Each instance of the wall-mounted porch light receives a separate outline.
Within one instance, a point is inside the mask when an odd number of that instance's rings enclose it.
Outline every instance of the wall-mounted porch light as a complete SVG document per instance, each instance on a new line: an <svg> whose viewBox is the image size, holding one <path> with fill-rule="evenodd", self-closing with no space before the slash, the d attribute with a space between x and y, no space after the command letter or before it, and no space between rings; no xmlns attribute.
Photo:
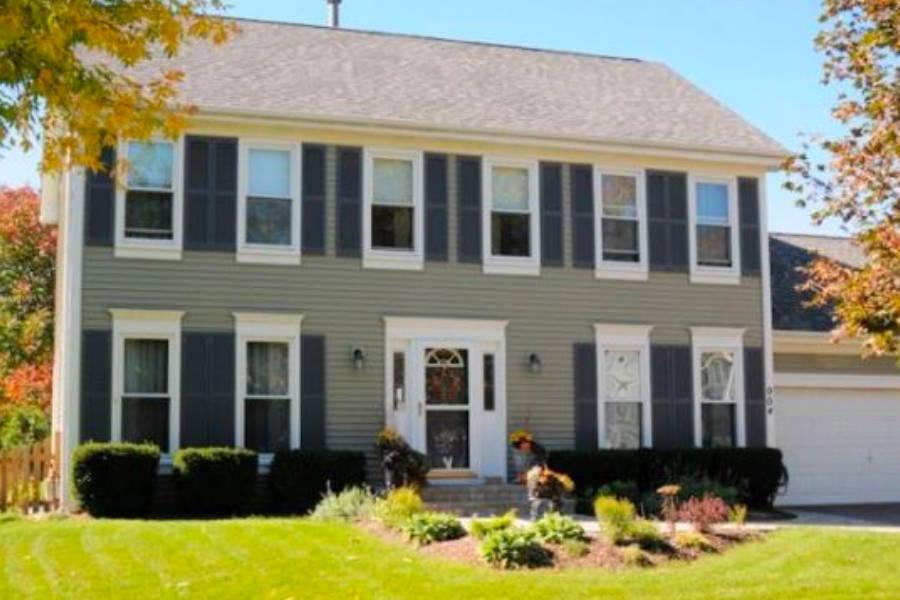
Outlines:
<svg viewBox="0 0 900 600"><path fill-rule="evenodd" d="M542 366L542 361L540 357L537 353L532 351L528 353L526 359L526 363L528 368L531 372L536 374L541 372Z"/></svg>
<svg viewBox="0 0 900 600"><path fill-rule="evenodd" d="M356 346L351 349L350 354L350 361L353 368L358 371L363 370L365 367L366 358L364 349L360 346Z"/></svg>

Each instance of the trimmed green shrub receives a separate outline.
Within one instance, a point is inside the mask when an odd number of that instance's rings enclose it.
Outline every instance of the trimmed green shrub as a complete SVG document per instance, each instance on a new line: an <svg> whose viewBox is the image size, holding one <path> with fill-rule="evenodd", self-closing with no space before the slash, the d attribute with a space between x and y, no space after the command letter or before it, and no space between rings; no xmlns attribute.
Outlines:
<svg viewBox="0 0 900 600"><path fill-rule="evenodd" d="M367 488L354 486L337 493L328 490L310 516L313 520L351 522L363 520L372 515L376 499L375 495Z"/></svg>
<svg viewBox="0 0 900 600"><path fill-rule="evenodd" d="M157 446L120 443L87 443L76 448L73 455L72 477L76 497L83 508L91 515L97 517L143 517L148 515L152 507L160 458L160 452Z"/></svg>
<svg viewBox="0 0 900 600"><path fill-rule="evenodd" d="M668 545L663 535L655 522L639 518L629 525L625 532L623 543L632 544L636 544L644 550L655 551L666 549Z"/></svg>
<svg viewBox="0 0 900 600"><path fill-rule="evenodd" d="M687 531L676 534L674 541L675 545L680 548L694 550L702 552L715 552L715 548L704 535L695 531Z"/></svg>
<svg viewBox="0 0 900 600"><path fill-rule="evenodd" d="M208 448L188 448L177 451L173 459L173 472L179 506L186 515L225 516L247 513L255 493L258 475L258 457L255 452L242 448L218 447Z"/></svg>
<svg viewBox="0 0 900 600"><path fill-rule="evenodd" d="M619 545L625 543L628 539L628 532L636 520L636 511L634 506L628 499L620 499L609 496L600 496L595 500L594 507L596 516L600 525L601 533L610 544Z"/></svg>
<svg viewBox="0 0 900 600"><path fill-rule="evenodd" d="M492 566L508 569L523 568L535 568L552 564L552 554L540 544L535 532L527 529L517 528L510 528L489 533L481 542L480 553L483 559Z"/></svg>
<svg viewBox="0 0 900 600"><path fill-rule="evenodd" d="M584 541L587 537L583 528L570 517L553 512L544 515L532 525L533 529L541 542L549 544L559 544L567 540Z"/></svg>
<svg viewBox="0 0 900 600"><path fill-rule="evenodd" d="M770 509L779 489L788 481L780 450L769 448L716 448L646 449L631 450L553 451L549 457L549 464L552 469L569 474L579 490L597 490L616 481L634 481L642 494L653 492L661 485L679 481L708 479L721 485L735 488L739 494L737 500L753 508Z"/></svg>
<svg viewBox="0 0 900 600"><path fill-rule="evenodd" d="M386 526L392 529L401 529L411 517L424 511L424 504L416 489L409 487L401 487L389 491L385 497L376 501L373 512L376 519Z"/></svg>
<svg viewBox="0 0 900 600"><path fill-rule="evenodd" d="M315 451L305 450L287 450L275 453L270 468L268 483L274 511L292 514L305 514L315 507L327 491L338 493L351 486L362 486L365 482L365 456L362 452L322 450Z"/></svg>
<svg viewBox="0 0 900 600"><path fill-rule="evenodd" d="M514 509L502 515L483 519L475 519L470 522L470 532L474 538L481 540L492 532L508 529L514 525L516 520L516 510Z"/></svg>
<svg viewBox="0 0 900 600"><path fill-rule="evenodd" d="M465 536L466 532L459 519L455 515L444 513L425 513L412 515L402 527L403 532L409 541L413 541L419 545L427 545L432 543L458 539Z"/></svg>

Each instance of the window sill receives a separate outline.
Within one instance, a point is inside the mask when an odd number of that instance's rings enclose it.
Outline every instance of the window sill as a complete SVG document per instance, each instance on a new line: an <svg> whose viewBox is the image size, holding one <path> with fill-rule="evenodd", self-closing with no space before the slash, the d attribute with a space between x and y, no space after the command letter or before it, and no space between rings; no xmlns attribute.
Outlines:
<svg viewBox="0 0 900 600"><path fill-rule="evenodd" d="M539 276L541 271L541 267L539 263L535 263L531 258L520 260L505 258L491 257L485 259L483 265L483 273L492 275L496 274L505 275L532 276Z"/></svg>
<svg viewBox="0 0 900 600"><path fill-rule="evenodd" d="M601 263L595 270L595 278L599 280L648 281L648 271L646 267L642 265L624 267L620 265L615 265L607 263Z"/></svg>
<svg viewBox="0 0 900 600"><path fill-rule="evenodd" d="M291 266L299 266L301 263L301 256L299 250L293 249L276 249L249 247L238 248L236 255L236 262L244 264L261 264Z"/></svg>
<svg viewBox="0 0 900 600"><path fill-rule="evenodd" d="M696 268L690 272L690 283L695 284L737 285L741 282L741 275L739 271L735 271L731 269L700 269Z"/></svg>
<svg viewBox="0 0 900 600"><path fill-rule="evenodd" d="M365 269L420 271L424 269L424 262L422 256L418 254L410 252L372 251L367 251L363 258L362 264Z"/></svg>
<svg viewBox="0 0 900 600"><path fill-rule="evenodd" d="M125 258L155 260L169 260L178 261L182 259L182 247L173 245L149 244L130 242L120 242L115 246L114 253L115 258Z"/></svg>

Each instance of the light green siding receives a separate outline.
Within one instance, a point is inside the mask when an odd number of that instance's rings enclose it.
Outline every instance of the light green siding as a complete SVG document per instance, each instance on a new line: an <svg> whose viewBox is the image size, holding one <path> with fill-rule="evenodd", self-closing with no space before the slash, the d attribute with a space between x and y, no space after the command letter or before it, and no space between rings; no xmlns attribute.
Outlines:
<svg viewBox="0 0 900 600"><path fill-rule="evenodd" d="M862 375L895 375L900 374L900 369L895 358L883 357L865 359L855 355L833 355L782 353L775 353L774 358L775 371L782 373L802 373L835 375L839 374Z"/></svg>
<svg viewBox="0 0 900 600"><path fill-rule="evenodd" d="M480 265L457 264L455 162L450 162L449 263L427 262L424 272L362 270L360 260L334 257L335 151L328 149L327 256L304 256L302 267L237 265L233 253L188 251L181 262L115 259L111 248L86 248L84 260L83 327L90 329L110 329L109 308L174 309L186 311L183 323L186 330L228 331L233 328L232 311L303 313L303 332L325 334L327 350L327 444L332 447L371 449L373 435L383 423L383 315L508 319L508 427L528 426L550 447L568 447L574 444L573 343L592 341L594 322L653 324L652 342L689 344L691 326L745 327L747 345L762 345L762 291L760 278L745 278L740 285L690 285L687 274L651 274L649 282L597 281L591 269L544 268L540 277L483 275ZM349 350L356 345L364 346L368 358L365 371L354 371L349 364ZM566 263L570 262L569 178L564 179ZM525 368L525 356L530 350L540 354L543 371L536 375Z"/></svg>

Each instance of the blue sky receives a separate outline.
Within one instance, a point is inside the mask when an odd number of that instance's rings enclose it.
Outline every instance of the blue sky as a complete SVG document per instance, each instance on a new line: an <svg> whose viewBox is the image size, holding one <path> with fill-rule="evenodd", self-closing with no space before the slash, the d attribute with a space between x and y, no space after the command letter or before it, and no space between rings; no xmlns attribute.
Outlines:
<svg viewBox="0 0 900 600"><path fill-rule="evenodd" d="M821 59L813 49L820 3L814 0L343 0L342 23L346 27L381 30L616 55L665 62L791 149L798 147L798 132L833 132L829 112L834 95L819 84ZM244 17L324 24L327 16L325 0L231 0L230 14ZM807 211L795 207L792 198L780 189L780 176L768 177L770 230L836 233L836 227L816 228L810 224ZM36 156L10 152L0 156L0 184L37 183Z"/></svg>

